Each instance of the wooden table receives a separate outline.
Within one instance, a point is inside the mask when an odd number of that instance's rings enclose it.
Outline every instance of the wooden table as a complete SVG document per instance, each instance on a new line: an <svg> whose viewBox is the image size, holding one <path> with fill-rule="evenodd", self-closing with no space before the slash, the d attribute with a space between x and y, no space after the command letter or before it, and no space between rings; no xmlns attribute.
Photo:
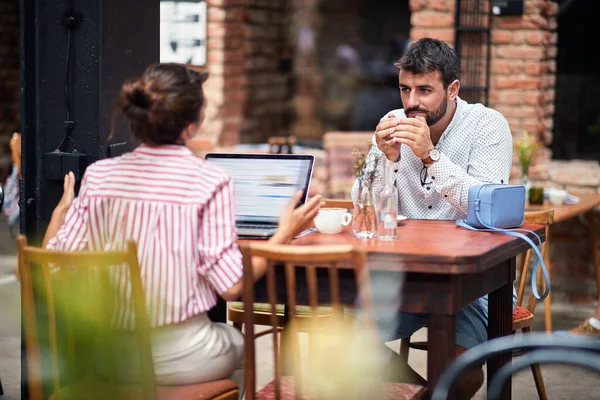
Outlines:
<svg viewBox="0 0 600 400"><path fill-rule="evenodd" d="M600 194L586 194L574 194L581 200L576 204L566 204L559 206L554 206L547 201L542 205L536 205L528 204L525 211L547 210L554 209L554 223L560 222L580 215L585 215L587 221L589 234L590 244L596 275L596 281L598 297L600 298L600 257L597 246L597 238L596 217L594 209L600 205ZM544 300L545 318L545 327L547 331L552 331L551 306L551 297L550 295ZM548 267L550 270L550 255L548 250L545 260ZM550 248L550 238L545 238L548 242L548 248Z"/></svg>
<svg viewBox="0 0 600 400"><path fill-rule="evenodd" d="M428 313L428 386L431 391L441 374L455 358L455 327L456 313L464 306L489 293L489 316L488 337L493 338L511 334L512 324L512 297L516 255L527 250L529 246L520 239L491 233L474 232L456 227L455 221L409 220L397 228L398 240L391 242L383 242L376 239L364 240L355 238L349 228L337 235L310 234L293 242L298 245L352 244L365 248L368 254L367 266L370 273L382 273L405 277L401 293L400 311ZM351 274L340 274L340 294L352 305L356 295ZM501 366L510 361L511 354L487 360L488 376L493 376ZM540 225L524 225L526 229L534 230L544 240L544 227ZM507 382L501 398L508 399L511 395L511 383ZM257 301L262 300L265 295L258 282L256 293ZM278 283L278 292L285 292L285 284ZM400 279L390 279L392 283Z"/></svg>

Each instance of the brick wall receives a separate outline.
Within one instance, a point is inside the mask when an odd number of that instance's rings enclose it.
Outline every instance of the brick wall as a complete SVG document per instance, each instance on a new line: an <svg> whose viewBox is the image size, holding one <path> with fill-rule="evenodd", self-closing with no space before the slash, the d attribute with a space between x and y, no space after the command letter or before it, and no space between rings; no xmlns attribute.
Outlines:
<svg viewBox="0 0 600 400"><path fill-rule="evenodd" d="M245 33L243 24L249 0L207 0L208 19L207 24L207 70L209 74L209 78L204 87L207 100L206 121L203 125L203 129L212 139L214 143L221 142L227 144L239 142L239 132L243 122L243 111L247 96L246 90L247 80L245 72Z"/></svg>
<svg viewBox="0 0 600 400"><path fill-rule="evenodd" d="M290 127L290 133L298 138L308 138L312 139L319 138L322 132L321 120L317 116L318 108L321 98L323 80L318 61L317 47L319 22L318 5L317 0L305 0L303 1L293 1L292 20L291 24L294 58L293 64L294 74L294 119Z"/></svg>
<svg viewBox="0 0 600 400"><path fill-rule="evenodd" d="M456 0L410 0L411 20L412 27L410 36L412 40L417 40L423 37L432 37L443 41L452 45L454 41L455 8L456 4Z"/></svg>
<svg viewBox="0 0 600 400"><path fill-rule="evenodd" d="M290 70L289 66L292 56L289 43L291 2L284 0L250 0L245 26L247 36L245 41L246 51L246 66L248 98L245 110L245 118L241 133L244 142L266 142L270 136L286 136L291 104Z"/></svg>
<svg viewBox="0 0 600 400"><path fill-rule="evenodd" d="M290 104L289 100L289 71L285 71L285 60L291 57L289 46L289 2L285 0L207 0L208 20L207 33L208 41L207 70L210 76L205 86L207 98L206 123L203 128L207 135L211 137L215 143L226 146L242 142L264 141L271 136L283 135Z"/></svg>
<svg viewBox="0 0 600 400"><path fill-rule="evenodd" d="M524 130L534 135L548 147L552 142L553 123L555 100L557 43L556 20L558 5L556 1L526 0L524 16L502 16L493 18L490 106L502 113L508 120L514 137L519 137ZM552 245L551 254L552 287L556 298L574 302L590 302L597 298L587 225L583 218L574 218L554 225L551 230ZM545 147L537 152L530 174L533 185L565 189L573 193L600 192L600 167L596 161L553 161L550 149ZM515 157L511 178L514 183L518 183L521 175L520 165Z"/></svg>
<svg viewBox="0 0 600 400"><path fill-rule="evenodd" d="M20 131L20 102L19 47L19 0L0 0L0 179L3 184L9 166L11 165L9 145L8 144L13 132Z"/></svg>
<svg viewBox="0 0 600 400"><path fill-rule="evenodd" d="M526 0L524 16L502 16L493 18L492 35L492 47L490 94L490 106L503 114L508 120L514 137L519 137L525 131L533 134L546 145L550 145L552 138L556 75L557 35L555 31L557 26L556 16L558 5L554 1ZM546 160L550 158L550 150L539 152L539 160ZM514 168L513 176L517 178L520 174L519 168Z"/></svg>

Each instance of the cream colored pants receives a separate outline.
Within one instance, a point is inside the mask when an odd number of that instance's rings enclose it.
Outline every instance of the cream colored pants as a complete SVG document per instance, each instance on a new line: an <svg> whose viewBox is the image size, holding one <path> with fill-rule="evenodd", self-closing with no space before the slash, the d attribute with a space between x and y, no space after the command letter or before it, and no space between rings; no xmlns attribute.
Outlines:
<svg viewBox="0 0 600 400"><path fill-rule="evenodd" d="M240 397L243 392L243 356L244 338L241 332L228 324L211 322L206 314L200 314L179 324L166 326L153 329L151 335L152 352L156 379L158 385L184 385L208 382L223 379L231 379L235 381L240 389ZM125 334L117 339L118 366L117 377L121 382L134 382L139 381L139 358L135 349L137 349L136 338L133 334Z"/></svg>
<svg viewBox="0 0 600 400"><path fill-rule="evenodd" d="M201 314L180 324L155 329L152 334L152 349L157 385L182 385L206 382L240 376L240 381L235 381L241 389L243 382L243 374L242 369L244 338L241 332L230 325L211 322L206 314Z"/></svg>

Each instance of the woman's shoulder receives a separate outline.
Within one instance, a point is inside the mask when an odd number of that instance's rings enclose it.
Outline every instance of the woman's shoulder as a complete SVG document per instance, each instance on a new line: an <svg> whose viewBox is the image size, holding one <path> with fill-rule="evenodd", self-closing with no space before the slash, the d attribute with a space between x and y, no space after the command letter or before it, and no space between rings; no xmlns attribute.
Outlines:
<svg viewBox="0 0 600 400"><path fill-rule="evenodd" d="M105 174L107 170L110 170L116 166L121 156L120 157L108 158L98 160L92 163L86 168L85 173L86 175Z"/></svg>
<svg viewBox="0 0 600 400"><path fill-rule="evenodd" d="M199 172L203 175L211 178L215 180L221 184L228 183L231 179L229 175L223 170L217 166L209 162L199 159L200 163L200 168Z"/></svg>

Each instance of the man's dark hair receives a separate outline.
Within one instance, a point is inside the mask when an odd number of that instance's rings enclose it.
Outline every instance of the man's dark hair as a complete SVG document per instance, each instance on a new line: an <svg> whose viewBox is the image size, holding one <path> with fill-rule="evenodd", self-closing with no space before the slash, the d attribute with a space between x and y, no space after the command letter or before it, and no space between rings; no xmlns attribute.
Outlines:
<svg viewBox="0 0 600 400"><path fill-rule="evenodd" d="M423 38L410 45L404 54L394 65L400 70L408 71L414 74L422 74L436 71L440 71L444 87L447 88L450 83L459 78L460 68L457 53L448 45L440 40L429 38Z"/></svg>

